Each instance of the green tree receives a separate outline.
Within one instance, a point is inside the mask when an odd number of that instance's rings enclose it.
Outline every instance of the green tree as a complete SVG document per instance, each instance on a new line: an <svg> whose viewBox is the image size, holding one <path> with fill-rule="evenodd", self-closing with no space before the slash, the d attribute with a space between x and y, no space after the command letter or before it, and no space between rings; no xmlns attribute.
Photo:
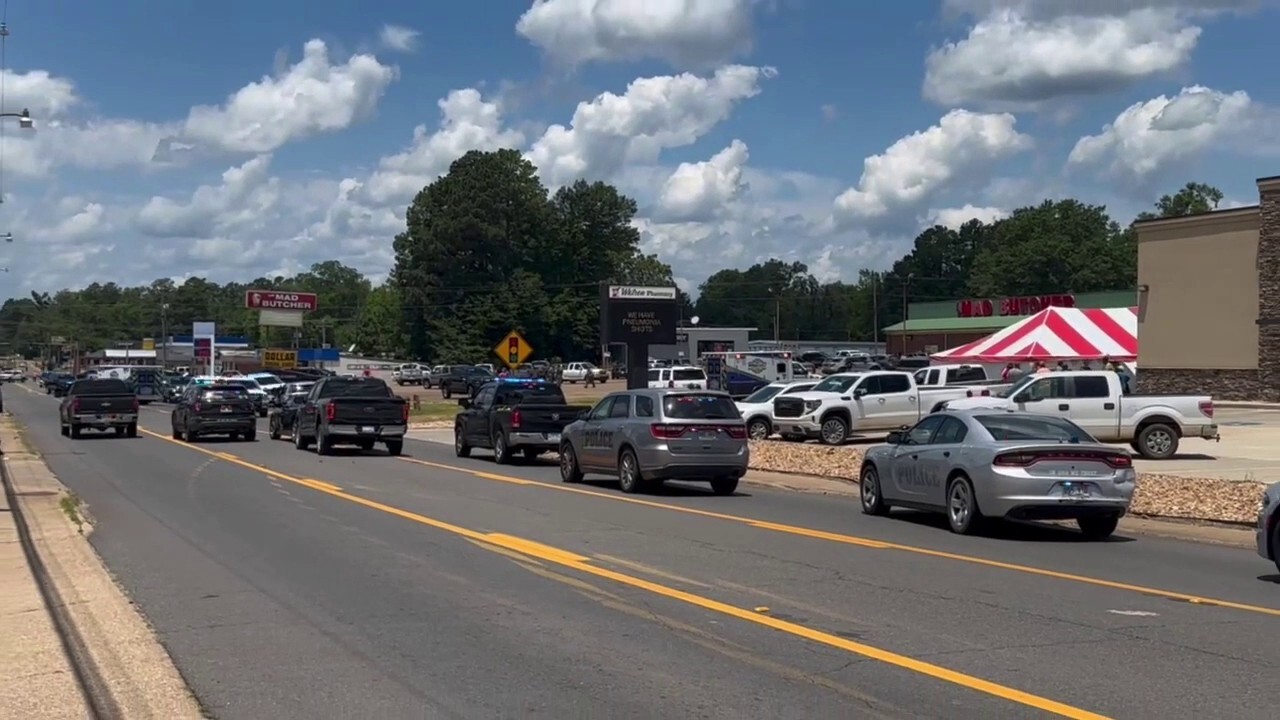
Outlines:
<svg viewBox="0 0 1280 720"><path fill-rule="evenodd" d="M387 282L371 290L355 321L351 339L358 353L378 357L401 357L406 351L406 344L403 332L403 310L397 289Z"/></svg>
<svg viewBox="0 0 1280 720"><path fill-rule="evenodd" d="M1136 219L1143 220L1184 216L1210 212L1217 209L1224 196L1221 190L1211 185L1195 182L1189 182L1181 189L1172 195L1163 195L1154 205L1156 212L1143 211Z"/></svg>

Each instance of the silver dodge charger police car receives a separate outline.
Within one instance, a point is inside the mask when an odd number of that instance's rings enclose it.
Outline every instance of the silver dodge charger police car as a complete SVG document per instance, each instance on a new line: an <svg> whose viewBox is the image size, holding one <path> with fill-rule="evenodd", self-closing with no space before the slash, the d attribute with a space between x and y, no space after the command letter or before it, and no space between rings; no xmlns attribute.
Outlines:
<svg viewBox="0 0 1280 720"><path fill-rule="evenodd" d="M749 453L745 423L732 399L726 392L661 388L631 390L608 395L582 418L565 427L559 449L561 477L566 482L581 482L584 473L616 474L623 492L635 493L666 480L708 481L716 494L732 495L747 470Z"/></svg>
<svg viewBox="0 0 1280 720"><path fill-rule="evenodd" d="M1258 555L1275 563L1278 571L1280 571L1280 482L1272 484L1264 490L1261 507L1258 517L1256 529L1256 539Z"/></svg>
<svg viewBox="0 0 1280 720"><path fill-rule="evenodd" d="M928 415L912 428L890 434L887 443L867 451L860 474L862 512L874 515L885 515L892 506L945 513L952 531L966 535L978 531L987 517L1029 520L1075 520L1086 538L1103 539L1111 535L1129 506L1137 482L1132 457L1126 450L1099 443L1084 430L1069 420L1038 414L988 409L948 410Z"/></svg>

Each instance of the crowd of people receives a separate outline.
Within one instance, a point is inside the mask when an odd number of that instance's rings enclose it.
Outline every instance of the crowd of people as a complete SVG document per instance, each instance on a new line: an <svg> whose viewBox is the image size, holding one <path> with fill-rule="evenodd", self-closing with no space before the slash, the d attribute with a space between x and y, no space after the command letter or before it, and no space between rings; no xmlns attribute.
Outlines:
<svg viewBox="0 0 1280 720"><path fill-rule="evenodd" d="M1043 360L1032 363L1030 370L1024 370L1020 362L1009 362L1001 373L1001 382L1014 383L1028 373L1037 374L1046 374L1071 370L1066 361L1057 361L1056 366L1050 367L1048 362ZM1080 370L1093 370L1098 369L1117 374L1120 380L1122 388L1125 394L1129 393L1133 375L1124 363L1114 361L1109 357L1105 357L1100 362L1101 368L1094 368L1092 363L1087 360L1082 361Z"/></svg>

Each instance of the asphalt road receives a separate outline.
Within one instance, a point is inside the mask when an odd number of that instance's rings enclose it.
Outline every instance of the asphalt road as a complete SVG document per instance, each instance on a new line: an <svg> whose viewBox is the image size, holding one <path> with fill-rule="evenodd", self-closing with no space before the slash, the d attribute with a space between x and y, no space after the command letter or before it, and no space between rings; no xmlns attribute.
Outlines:
<svg viewBox="0 0 1280 720"><path fill-rule="evenodd" d="M412 441L400 460L377 453L321 457L280 442L202 442L192 447L168 439L167 407L145 409L143 438L70 440L58 434L54 399L6 387L6 404L60 479L87 502L96 528L90 540L153 625L202 704L217 718L789 718L1274 717L1280 691L1274 681L1280 660L1280 579L1250 551L1147 538L1088 544L1059 529L1016 527L978 538L960 538L919 515L864 518L851 500L752 488L727 499L676 486L654 496L623 496L608 482L563 486L553 465L498 467L485 455L459 460L448 446Z"/></svg>

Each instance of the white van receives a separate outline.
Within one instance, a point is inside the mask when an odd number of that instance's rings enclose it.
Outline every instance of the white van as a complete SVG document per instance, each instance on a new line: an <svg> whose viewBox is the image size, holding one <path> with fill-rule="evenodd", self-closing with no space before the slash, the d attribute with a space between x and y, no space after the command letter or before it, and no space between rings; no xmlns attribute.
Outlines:
<svg viewBox="0 0 1280 720"><path fill-rule="evenodd" d="M656 368L648 370L648 388L707 389L708 379L705 370L699 367L691 366L676 366L668 368Z"/></svg>

